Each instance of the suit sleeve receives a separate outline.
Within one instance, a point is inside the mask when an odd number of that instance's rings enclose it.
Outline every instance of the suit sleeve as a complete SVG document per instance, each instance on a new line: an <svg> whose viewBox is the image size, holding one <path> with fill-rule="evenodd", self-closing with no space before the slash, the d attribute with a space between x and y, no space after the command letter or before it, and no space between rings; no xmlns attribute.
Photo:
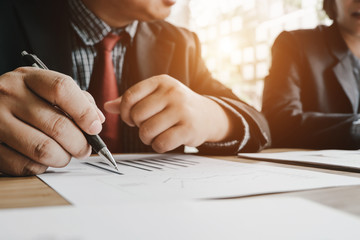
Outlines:
<svg viewBox="0 0 360 240"><path fill-rule="evenodd" d="M267 122L262 114L255 109L239 99L233 94L231 90L226 87L218 81L213 78L204 63L201 57L200 46L199 40L195 34L192 35L195 42L195 50L192 58L190 64L192 67L192 72L190 88L199 93L212 99L222 106L227 111L232 115L238 125L242 130L234 134L234 138L230 141L219 143L206 143L199 147L200 152L204 154L235 154L239 152L256 152L270 145L270 131Z"/></svg>
<svg viewBox="0 0 360 240"><path fill-rule="evenodd" d="M325 148L358 149L360 146L359 114L312 112L303 111L302 97L306 96L305 89L302 89L305 74L309 66L305 66L305 62L301 43L297 42L295 37L290 32L283 32L276 40L272 48L272 64L269 74L265 80L263 96L263 106L262 111L265 115L268 121L270 128L274 147L285 147L308 148L320 149Z"/></svg>

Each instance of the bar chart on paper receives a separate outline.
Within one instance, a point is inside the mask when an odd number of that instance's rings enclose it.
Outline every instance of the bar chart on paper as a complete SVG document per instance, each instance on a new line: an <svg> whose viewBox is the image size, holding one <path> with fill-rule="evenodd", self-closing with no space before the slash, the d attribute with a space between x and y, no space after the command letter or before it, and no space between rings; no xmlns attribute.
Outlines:
<svg viewBox="0 0 360 240"><path fill-rule="evenodd" d="M264 194L347 185L360 185L360 179L356 178L316 172L263 165L234 162L190 155L155 154L151 155L121 155L115 156L120 171L119 175L101 161L99 157L90 157L85 161L73 160L65 169L51 169L46 173L39 176L45 182L73 204L83 205L90 204L100 204L104 203L116 205L126 202L143 201L176 201L200 199L213 199L250 196Z"/></svg>
<svg viewBox="0 0 360 240"><path fill-rule="evenodd" d="M108 163L103 162L102 159L94 158L95 161L84 163L91 166L108 171L121 175L127 174L138 173L143 171L147 172L151 172L171 170L178 170L189 167L193 166L199 163L198 161L185 159L175 156L153 156L145 156L141 158L116 160L120 171L116 171L109 167Z"/></svg>

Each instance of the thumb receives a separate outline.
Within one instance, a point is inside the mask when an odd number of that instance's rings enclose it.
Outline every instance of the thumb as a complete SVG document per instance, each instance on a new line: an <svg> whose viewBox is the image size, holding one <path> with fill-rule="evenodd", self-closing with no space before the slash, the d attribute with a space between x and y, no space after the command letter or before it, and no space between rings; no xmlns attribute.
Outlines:
<svg viewBox="0 0 360 240"><path fill-rule="evenodd" d="M107 112L112 113L119 114L120 112L120 106L122 99L122 97L120 97L114 100L110 101L109 101L104 104L104 108Z"/></svg>

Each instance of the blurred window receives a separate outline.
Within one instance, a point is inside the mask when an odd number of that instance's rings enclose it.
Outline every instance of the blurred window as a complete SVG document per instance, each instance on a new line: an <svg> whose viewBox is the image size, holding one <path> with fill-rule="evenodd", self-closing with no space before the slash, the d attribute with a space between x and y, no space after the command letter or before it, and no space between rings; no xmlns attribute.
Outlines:
<svg viewBox="0 0 360 240"><path fill-rule="evenodd" d="M217 79L231 88L237 95L257 108L260 109L262 91L264 78L268 73L269 64L271 60L270 49L275 39L281 31L315 27L319 23L328 25L332 23L321 9L323 0L206 0L178 0L168 20L176 25L186 27L198 34L202 44L203 50L202 54L209 69Z"/></svg>

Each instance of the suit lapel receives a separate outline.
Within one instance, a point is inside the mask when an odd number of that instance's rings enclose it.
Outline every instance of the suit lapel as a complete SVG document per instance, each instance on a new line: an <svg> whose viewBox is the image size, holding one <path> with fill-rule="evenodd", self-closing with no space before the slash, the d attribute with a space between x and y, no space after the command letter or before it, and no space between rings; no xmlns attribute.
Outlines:
<svg viewBox="0 0 360 240"><path fill-rule="evenodd" d="M338 81L349 100L352 106L354 113L358 111L358 105L359 97L356 90L353 86L356 86L356 80L353 72L351 59L350 56L350 52L335 24L333 24L329 29L327 34L327 38L329 42L329 49L338 60L338 63L333 67L333 71Z"/></svg>
<svg viewBox="0 0 360 240"><path fill-rule="evenodd" d="M66 1L29 0L16 1L16 8L18 15L26 33L29 44L32 49L24 49L35 54L51 69L68 75L72 75L71 47L69 27L69 21L67 15L67 6Z"/></svg>
<svg viewBox="0 0 360 240"><path fill-rule="evenodd" d="M163 37L161 34L161 26L149 23L145 23L141 22L138 27L138 31L135 37L134 42L136 61L137 68L139 80L143 80L150 77L157 75L164 74L168 74L172 57L173 57L175 47L175 43L165 39Z"/></svg>
<svg viewBox="0 0 360 240"><path fill-rule="evenodd" d="M333 68L333 70L339 82L351 103L354 113L356 113L358 108L358 105L359 97L355 87L353 86L356 86L356 82L352 67L351 68L352 64L351 61L349 57L347 57L343 59Z"/></svg>

